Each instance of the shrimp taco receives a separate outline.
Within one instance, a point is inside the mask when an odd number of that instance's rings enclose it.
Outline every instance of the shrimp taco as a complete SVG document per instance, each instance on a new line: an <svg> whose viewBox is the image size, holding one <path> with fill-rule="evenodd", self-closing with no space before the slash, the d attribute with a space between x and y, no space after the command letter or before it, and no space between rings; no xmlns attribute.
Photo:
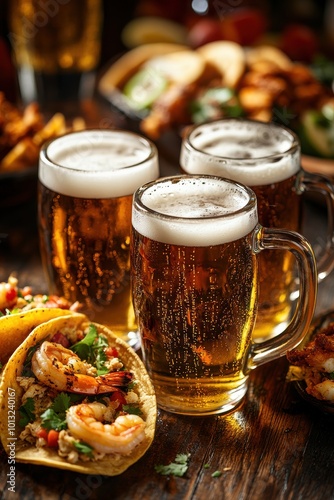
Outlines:
<svg viewBox="0 0 334 500"><path fill-rule="evenodd" d="M123 472L146 452L154 438L156 419L156 400L152 384L142 362L131 348L104 326L90 322L85 315L78 313L49 320L36 327L17 349L5 366L0 387L0 435L2 443L9 456L14 456L16 461L37 464L89 474L116 475Z"/></svg>
<svg viewBox="0 0 334 500"><path fill-rule="evenodd" d="M73 304L64 298L55 295L33 294L30 286L22 288L18 287L18 281L15 277L10 276L7 282L0 282L0 343L1 347L0 356L0 364L4 365L8 360L15 350L35 327L51 319L61 316L68 315L76 311L80 308L80 304L76 302Z"/></svg>

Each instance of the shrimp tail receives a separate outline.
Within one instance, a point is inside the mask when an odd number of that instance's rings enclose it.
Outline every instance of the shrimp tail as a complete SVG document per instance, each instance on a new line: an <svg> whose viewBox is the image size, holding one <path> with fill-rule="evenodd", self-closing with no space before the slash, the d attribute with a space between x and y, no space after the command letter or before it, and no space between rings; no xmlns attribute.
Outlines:
<svg viewBox="0 0 334 500"><path fill-rule="evenodd" d="M94 377L81 374L72 376L67 386L67 390L74 393L94 395L114 392L129 385L133 377L133 376L130 372L123 371L119 372L114 372Z"/></svg>
<svg viewBox="0 0 334 500"><path fill-rule="evenodd" d="M125 371L121 371L119 372L114 372L104 375L98 376L97 378L99 382L98 393L113 392L121 388L125 388L129 385L133 378L133 373Z"/></svg>

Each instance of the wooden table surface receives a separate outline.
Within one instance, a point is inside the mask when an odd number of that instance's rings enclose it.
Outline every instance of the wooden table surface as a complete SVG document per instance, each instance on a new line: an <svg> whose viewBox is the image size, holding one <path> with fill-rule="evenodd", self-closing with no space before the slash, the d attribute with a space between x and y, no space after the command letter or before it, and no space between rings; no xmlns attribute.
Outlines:
<svg viewBox="0 0 334 500"><path fill-rule="evenodd" d="M141 499L177 500L204 499L230 500L257 499L284 500L329 499L334 498L334 416L323 413L305 403L285 380L288 366L285 357L256 369L251 373L248 393L241 408L227 416L215 416L202 418L178 416L159 410L155 440L145 456L119 477L90 476L39 466L15 464L16 494L10 493L7 482L8 464L4 450L0 451L0 500L15 499L122 499L126 500ZM11 272L15 272L21 286L32 285L35 293L47 291L41 267L37 237L35 196L18 206L1 208L0 227L0 281L6 280ZM326 220L326 211L321 205L308 200L305 204L305 233L316 249L321 242ZM190 453L189 467L184 477L163 476L155 472L155 465L171 463L179 453ZM334 277L333 272L319 288L316 316L334 308ZM172 173L172 168L166 163L164 173ZM218 477L211 476L216 471L222 472Z"/></svg>

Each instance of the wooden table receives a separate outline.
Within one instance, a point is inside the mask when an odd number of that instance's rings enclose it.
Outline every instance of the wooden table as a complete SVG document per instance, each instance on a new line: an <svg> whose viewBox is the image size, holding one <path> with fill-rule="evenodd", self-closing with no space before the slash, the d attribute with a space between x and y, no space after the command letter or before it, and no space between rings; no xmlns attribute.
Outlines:
<svg viewBox="0 0 334 500"><path fill-rule="evenodd" d="M7 458L4 452L0 451L0 496L2 500L15 498L26 499L122 499L127 500L142 499L176 500L223 499L318 500L334 498L334 417L321 413L301 400L293 387L286 383L287 363L284 357L251 372L249 390L242 407L231 415L194 418L173 415L159 410L154 443L143 458L119 477L87 476L45 467L16 464L16 494L11 494L6 483L8 470ZM24 205L2 209L0 221L0 281L7 280L9 274L15 270L21 286L31 284L36 293L47 291L41 267L37 239L35 197ZM327 214L322 206L308 201L306 205L306 223L305 233L316 248L321 238ZM171 463L179 453L190 453L189 469L184 477L163 476L155 472L154 465ZM319 288L317 315L334 307L334 276L330 275ZM164 172L172 173L172 169L166 163ZM218 478L211 475L216 471L222 472Z"/></svg>

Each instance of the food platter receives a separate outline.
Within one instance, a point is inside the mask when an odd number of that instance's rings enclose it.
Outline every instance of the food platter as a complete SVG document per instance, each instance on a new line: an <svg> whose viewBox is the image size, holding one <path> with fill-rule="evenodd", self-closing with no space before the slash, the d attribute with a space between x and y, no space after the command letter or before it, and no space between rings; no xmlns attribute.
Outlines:
<svg viewBox="0 0 334 500"><path fill-rule="evenodd" d="M327 414L334 414L334 404L328 401L320 400L307 393L306 388L307 386L305 380L294 380L292 383L297 392L302 399L316 409ZM310 330L298 349L301 349L309 344L309 343L320 331L326 327L331 323L334 322L334 310L331 310L318 317L313 320L312 326Z"/></svg>

